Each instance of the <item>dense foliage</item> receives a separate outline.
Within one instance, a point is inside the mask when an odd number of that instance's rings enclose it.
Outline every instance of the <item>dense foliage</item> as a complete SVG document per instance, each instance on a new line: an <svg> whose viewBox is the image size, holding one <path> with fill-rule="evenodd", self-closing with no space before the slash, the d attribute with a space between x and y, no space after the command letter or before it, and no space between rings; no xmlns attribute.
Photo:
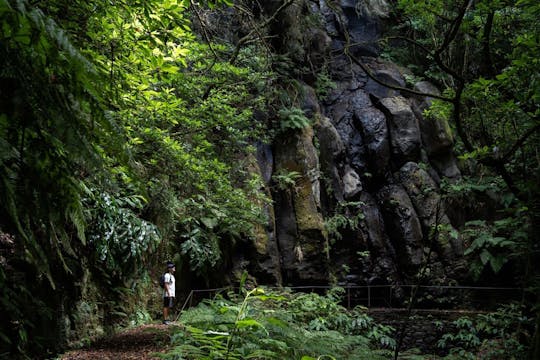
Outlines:
<svg viewBox="0 0 540 360"><path fill-rule="evenodd" d="M454 331L444 334L438 342L438 347L449 350L449 357L463 359L475 359L479 357L487 359L507 358L512 359L524 359L527 355L527 347L524 346L521 339L530 336L528 332L528 325L530 325L530 319L523 315L523 311L516 304L512 304L499 308L497 312L492 313L480 314L473 318L465 316L453 321Z"/></svg>
<svg viewBox="0 0 540 360"><path fill-rule="evenodd" d="M432 81L444 88L443 95L433 94L439 97L425 114L427 118L440 117L450 119L458 135L461 157L475 174L492 175L499 177L502 183L496 184L499 179L493 179L494 189L506 190L509 194L500 199L505 207L519 208L513 200L521 200L521 204L535 211L533 201L537 199L538 163L536 156L540 114L537 64L539 55L538 39L540 32L536 19L540 10L537 2L523 1L401 1L396 5L399 16L397 30L401 34L387 37L394 44L400 44L407 51L391 50L389 55L408 65L418 78Z"/></svg>
<svg viewBox="0 0 540 360"><path fill-rule="evenodd" d="M265 124L253 114L271 102L278 124L273 124L278 135L312 125L297 102L297 87L287 85L265 98L276 84L267 43L252 40L259 33L254 23L233 47L222 33L209 42L207 23L201 21L201 9L233 5L229 0L200 1L176 0L46 1L0 0L0 289L0 304L4 310L0 327L0 356L46 356L60 349L86 319L79 314L98 317L108 326L132 313L132 322L149 318L133 302L145 303L144 290L153 283L146 273L166 257L209 280L224 257L221 251L252 235L253 227L263 219L260 209L266 200L258 176L248 171L253 161L253 144L265 138ZM505 1L400 0L395 2L396 34L387 39L394 46L386 55L411 67L411 78L431 80L444 90L425 114L426 118L449 120L459 136L458 149L466 175L461 181L442 186L449 204L459 206L471 198L488 197L496 215L484 216L472 205L467 211L479 215L459 229L465 240L474 279L509 269L533 295L539 286L534 264L538 259L538 147L540 81L538 77L540 4L533 0ZM392 347L386 329L371 325L361 310L344 315L334 296L260 294L252 291L238 304L222 298L183 315L189 332L177 335L184 342L171 357L210 349L233 358L249 355L307 357L380 356L369 348L376 339ZM341 229L356 228L361 217L349 218L338 211L326 221L329 233L339 239ZM283 190L295 186L299 172L274 173L274 184ZM218 334L206 333L202 323L211 316L219 319ZM284 56L274 68L288 76L296 71ZM273 315L259 311L255 304L270 304ZM189 19L198 19L200 38L196 36ZM75 299L82 299L77 313L71 307ZM257 352L264 344L273 352ZM325 74L312 74L324 83ZM317 88L321 95L329 84ZM279 10L293 3L285 0Z"/></svg>
<svg viewBox="0 0 540 360"><path fill-rule="evenodd" d="M166 354L159 356L165 359L345 359L393 359L395 329L375 322L360 305L349 311L340 304L345 291L340 288L331 289L324 296L313 293L294 293L284 290L279 291L261 288L255 288L237 293L230 292L218 295L213 300L206 300L182 313L180 317L181 327L175 329L175 333L172 337L172 349ZM402 352L399 358L406 359L515 359L524 358L526 350L521 341L530 328L530 321L515 304L491 313L480 314L474 317L462 317L450 323L435 320L436 326L445 327L438 343L439 356L421 353L418 349Z"/></svg>
<svg viewBox="0 0 540 360"><path fill-rule="evenodd" d="M225 0L209 1L195 5L188 1L52 1L0 0L0 233L1 237L0 302L6 311L0 326L1 353L21 356L30 349L43 356L61 346L80 319L76 319L66 302L83 297L86 304L98 304L95 315L111 318L126 315L130 302L116 300L141 294L140 289L152 285L145 273L157 264L154 253L178 260L185 259L191 270L204 273L221 261L219 239L234 241L249 234L261 215L253 200L265 201L258 193L259 180L237 164L249 163L252 142L260 137L261 124L253 123L252 111L263 105L259 96L270 76L256 46L237 49L235 65L226 61L235 49L219 44L201 44L190 29L189 16L199 6L218 7L232 4ZM43 303L36 307L35 299L55 289L57 296L43 298Z"/></svg>
<svg viewBox="0 0 540 360"><path fill-rule="evenodd" d="M365 312L364 308L359 307L348 313L339 303L344 290L337 288L330 291L324 297L313 293L309 294L271 291L260 288L256 288L239 294L230 293L210 301L206 301L183 313L179 320L187 327L172 337L173 350L163 357L167 359L304 359L386 359L390 350L374 350L378 347L391 348L395 343L389 336L393 329L375 323Z"/></svg>
<svg viewBox="0 0 540 360"><path fill-rule="evenodd" d="M537 21L540 10L539 2L526 0L512 1L420 1L402 0L395 3L396 28L386 39L392 46L386 55L408 66L415 80L428 80L435 83L443 90L442 94L434 94L433 106L424 113L425 120L441 119L450 122L458 137L456 150L460 156L464 179L443 187L450 208L467 203L464 209L475 220L465 223L460 230L467 247L465 254L470 257L472 277L477 280L488 274L508 273L531 292L531 310L538 301L539 275L534 265L538 260L538 221L540 213L538 186L540 178L540 166L537 155L540 125L540 79L537 67L540 56L540 29ZM487 215L473 205L472 198L482 204L490 203L495 212Z"/></svg>

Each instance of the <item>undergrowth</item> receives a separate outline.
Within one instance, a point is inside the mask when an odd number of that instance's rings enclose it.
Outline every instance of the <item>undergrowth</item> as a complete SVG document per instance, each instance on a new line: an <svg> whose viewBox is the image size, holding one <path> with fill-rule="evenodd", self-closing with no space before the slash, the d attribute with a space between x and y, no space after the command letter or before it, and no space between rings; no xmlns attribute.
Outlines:
<svg viewBox="0 0 540 360"><path fill-rule="evenodd" d="M240 295L232 293L210 300L204 301L196 307L185 311L180 318L180 322L186 327L172 336L172 351L159 356L165 359L300 359L304 360L317 359L364 359L369 360L388 359L395 342L389 335L394 329L375 324L366 313L366 308L360 307L348 311L338 303L342 289L338 288L330 291L324 297L316 294L294 293L284 291L276 292L256 288Z"/></svg>
<svg viewBox="0 0 540 360"><path fill-rule="evenodd" d="M345 290L338 287L330 290L324 295L313 293L295 293L285 290L277 291L259 288L221 294L210 300L205 300L195 307L184 311L179 318L182 327L175 328L168 353L155 355L168 360L238 360L242 359L319 360L371 360L394 359L396 343L393 337L396 329L374 322L364 307L358 306L350 310L340 305ZM525 359L526 348L519 341L530 327L530 320L523 316L517 306L506 306L491 314L480 314L473 318L460 318L448 326L449 332L443 335L438 342L439 352L447 355L442 357L423 353L418 349L411 349L399 352L399 359L405 360L466 359Z"/></svg>

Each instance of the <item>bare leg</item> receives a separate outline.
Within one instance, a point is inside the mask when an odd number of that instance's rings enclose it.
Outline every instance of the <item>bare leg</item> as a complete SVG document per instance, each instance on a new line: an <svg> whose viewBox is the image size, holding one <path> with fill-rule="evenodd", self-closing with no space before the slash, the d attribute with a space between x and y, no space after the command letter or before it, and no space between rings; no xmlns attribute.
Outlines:
<svg viewBox="0 0 540 360"><path fill-rule="evenodd" d="M168 307L164 307L163 310L163 320L166 321L168 320L169 313L169 309Z"/></svg>

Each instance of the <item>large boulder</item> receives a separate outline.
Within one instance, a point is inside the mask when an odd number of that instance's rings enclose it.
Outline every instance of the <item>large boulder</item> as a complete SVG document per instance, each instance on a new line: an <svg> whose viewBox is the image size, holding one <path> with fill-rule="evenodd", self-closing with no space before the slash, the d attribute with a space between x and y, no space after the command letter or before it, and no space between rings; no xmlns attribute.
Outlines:
<svg viewBox="0 0 540 360"><path fill-rule="evenodd" d="M330 109L330 115L333 122L346 148L346 160L358 173L362 174L368 171L367 159L368 161L367 150L362 135L355 126L353 116L354 116L352 103L356 101L354 96L352 97L345 97Z"/></svg>
<svg viewBox="0 0 540 360"><path fill-rule="evenodd" d="M454 179L460 177L461 175L454 157L452 153L452 149L454 142L454 136L447 119L424 112L432 105L433 97L415 95L411 97L412 107L419 121L420 128L423 147L427 154L430 162L437 171L440 176ZM435 85L427 81L422 81L415 84L414 89L425 94L440 95L440 92Z"/></svg>
<svg viewBox="0 0 540 360"><path fill-rule="evenodd" d="M427 96L413 96L412 99L413 108L419 120L423 144L428 154L428 155L437 154L448 151L453 145L454 141L452 131L447 120L443 118L432 115L426 116L425 112L432 104L434 98ZM440 91L432 84L426 81L422 81L415 84L414 90L427 94L440 95Z"/></svg>
<svg viewBox="0 0 540 360"><path fill-rule="evenodd" d="M401 96L380 99L380 104L382 111L387 115L390 137L391 151L397 166L409 161L418 159L420 155L421 135L418 121L407 99Z"/></svg>
<svg viewBox="0 0 540 360"><path fill-rule="evenodd" d="M399 174L402 186L404 187L412 202L424 229L425 237L436 236L437 250L445 262L449 262L464 253L460 239L457 235L457 231L453 228L449 219L445 212L445 208L440 195L438 186L428 173L417 164L413 162L408 162L400 169ZM436 225L438 229L437 232L433 233ZM430 243L433 239L428 239Z"/></svg>
<svg viewBox="0 0 540 360"><path fill-rule="evenodd" d="M386 228L386 232L391 240L396 253L397 260L401 268L409 275L413 275L422 263L423 257L423 235L421 225L413 205L406 191L399 185L387 185L380 190L377 195Z"/></svg>
<svg viewBox="0 0 540 360"><path fill-rule="evenodd" d="M373 97L380 99L389 97L399 96L399 91L382 84L387 84L394 87L405 87L406 83L400 69L394 64L377 59L371 58L366 58L362 60L371 70L372 75L377 81L370 77L369 78L364 89Z"/></svg>
<svg viewBox="0 0 540 360"><path fill-rule="evenodd" d="M390 149L387 124L384 114L379 110L372 106L366 106L368 107L356 108L354 110L355 118L355 124L357 128L361 129L369 158L369 167L371 172L377 175L380 175L384 173L390 159Z"/></svg>

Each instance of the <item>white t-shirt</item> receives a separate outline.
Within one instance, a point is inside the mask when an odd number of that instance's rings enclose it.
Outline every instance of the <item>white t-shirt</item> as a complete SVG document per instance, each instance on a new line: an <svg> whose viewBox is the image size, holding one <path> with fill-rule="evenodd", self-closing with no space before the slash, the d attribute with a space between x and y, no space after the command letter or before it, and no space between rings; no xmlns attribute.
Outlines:
<svg viewBox="0 0 540 360"><path fill-rule="evenodd" d="M164 279L166 284L168 284L169 291L170 297L175 297L175 276L170 273L165 273ZM167 297L168 296L166 287L164 290L163 297Z"/></svg>

